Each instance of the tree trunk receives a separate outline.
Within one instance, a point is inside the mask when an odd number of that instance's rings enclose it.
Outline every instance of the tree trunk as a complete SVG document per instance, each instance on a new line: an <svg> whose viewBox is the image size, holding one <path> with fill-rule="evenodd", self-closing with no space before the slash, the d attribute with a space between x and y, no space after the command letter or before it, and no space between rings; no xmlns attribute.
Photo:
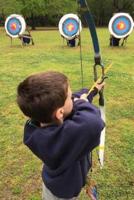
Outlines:
<svg viewBox="0 0 134 200"><path fill-rule="evenodd" d="M35 19L33 13L31 15L31 29L34 30L36 29Z"/></svg>

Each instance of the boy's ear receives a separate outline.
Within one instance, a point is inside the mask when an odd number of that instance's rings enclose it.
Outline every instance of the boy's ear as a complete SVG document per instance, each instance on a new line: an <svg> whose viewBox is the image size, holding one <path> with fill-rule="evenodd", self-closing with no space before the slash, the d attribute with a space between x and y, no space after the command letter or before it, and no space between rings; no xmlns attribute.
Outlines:
<svg viewBox="0 0 134 200"><path fill-rule="evenodd" d="M59 121L63 121L64 111L65 110L61 107L62 108L58 108L56 111L55 115L56 119L61 120Z"/></svg>

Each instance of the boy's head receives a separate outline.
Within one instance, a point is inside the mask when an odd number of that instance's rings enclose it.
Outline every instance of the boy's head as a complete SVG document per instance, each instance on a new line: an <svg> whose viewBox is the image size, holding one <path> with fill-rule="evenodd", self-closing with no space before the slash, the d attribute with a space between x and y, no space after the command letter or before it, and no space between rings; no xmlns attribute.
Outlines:
<svg viewBox="0 0 134 200"><path fill-rule="evenodd" d="M51 72L45 72L33 75L30 76L18 85L17 92L17 102L21 110L24 114L25 115L41 123L49 123L61 121L72 111L71 89L70 89L67 77L63 74L58 72L54 72L50 71Z"/></svg>

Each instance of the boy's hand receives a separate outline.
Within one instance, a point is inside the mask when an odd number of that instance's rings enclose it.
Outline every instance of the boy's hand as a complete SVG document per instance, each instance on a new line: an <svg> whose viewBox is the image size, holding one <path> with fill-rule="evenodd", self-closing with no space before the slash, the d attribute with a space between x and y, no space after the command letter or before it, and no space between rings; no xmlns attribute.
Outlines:
<svg viewBox="0 0 134 200"><path fill-rule="evenodd" d="M74 98L74 102L75 101L82 99L86 101L88 101L87 97L87 93L82 94L79 98Z"/></svg>
<svg viewBox="0 0 134 200"><path fill-rule="evenodd" d="M100 83L102 84L98 83L97 83L95 87L99 90L97 91L99 91L104 88L105 82Z"/></svg>
<svg viewBox="0 0 134 200"><path fill-rule="evenodd" d="M81 95L80 98L81 99L86 100L84 101L88 101L87 97L87 93L85 93Z"/></svg>

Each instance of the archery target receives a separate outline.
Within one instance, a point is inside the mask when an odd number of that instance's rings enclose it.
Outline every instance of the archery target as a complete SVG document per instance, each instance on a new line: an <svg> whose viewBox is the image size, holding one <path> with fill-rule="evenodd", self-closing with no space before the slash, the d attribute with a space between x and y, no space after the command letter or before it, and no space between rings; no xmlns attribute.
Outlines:
<svg viewBox="0 0 134 200"><path fill-rule="evenodd" d="M65 38L71 40L69 39L73 39L75 36L79 35L82 29L81 21L78 17L77 15L73 14L67 14L65 15L60 19L59 24L59 31L61 35L65 37Z"/></svg>
<svg viewBox="0 0 134 200"><path fill-rule="evenodd" d="M15 38L24 33L26 28L26 24L24 18L22 16L15 14L13 14L8 17L7 18L5 22L5 28L6 32L10 37Z"/></svg>
<svg viewBox="0 0 134 200"><path fill-rule="evenodd" d="M114 15L111 19L108 26L110 32L114 37L119 38L123 38L130 34L131 34L131 31L132 33L134 27L134 23L132 18L129 14L125 13L118 13Z"/></svg>

